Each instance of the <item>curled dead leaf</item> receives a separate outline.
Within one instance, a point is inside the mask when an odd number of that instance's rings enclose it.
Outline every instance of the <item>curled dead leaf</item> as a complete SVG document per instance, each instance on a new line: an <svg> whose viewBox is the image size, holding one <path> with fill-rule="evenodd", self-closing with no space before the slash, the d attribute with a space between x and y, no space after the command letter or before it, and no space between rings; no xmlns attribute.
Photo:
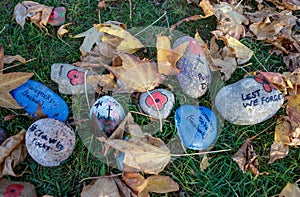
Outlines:
<svg viewBox="0 0 300 197"><path fill-rule="evenodd" d="M281 197L296 197L300 196L300 191L299 187L296 184L288 183L287 184L285 187L278 196Z"/></svg>
<svg viewBox="0 0 300 197"><path fill-rule="evenodd" d="M57 32L57 36L61 38L63 35L69 32L66 28L68 26L72 24L73 23L66 23L68 24L61 25L58 30Z"/></svg>
<svg viewBox="0 0 300 197"><path fill-rule="evenodd" d="M113 91L117 89L118 87L117 83L114 80L114 76L111 74L106 74L104 75L96 75L88 76L87 80L89 84L93 87L96 92L100 94L108 94L109 91Z"/></svg>
<svg viewBox="0 0 300 197"><path fill-rule="evenodd" d="M148 183L144 177L139 173L135 172L123 172L122 177L122 178L125 182L131 189L137 193L139 193L141 192L147 187Z"/></svg>

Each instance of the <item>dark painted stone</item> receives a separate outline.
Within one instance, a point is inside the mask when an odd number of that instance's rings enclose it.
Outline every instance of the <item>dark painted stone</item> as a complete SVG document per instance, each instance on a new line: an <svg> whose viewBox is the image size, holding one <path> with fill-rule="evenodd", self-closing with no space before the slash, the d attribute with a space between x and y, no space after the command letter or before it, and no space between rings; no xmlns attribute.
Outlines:
<svg viewBox="0 0 300 197"><path fill-rule="evenodd" d="M140 106L144 112L150 115L155 118L159 119L159 112L160 114L162 119L163 119L167 118L170 114L175 102L174 94L171 92L167 90L163 89L156 89L151 91L150 92L151 96L146 92L142 94L141 95L139 100ZM158 110L156 107L157 104Z"/></svg>
<svg viewBox="0 0 300 197"><path fill-rule="evenodd" d="M65 23L66 9L65 7L57 7L53 9L48 20L48 24L54 26L60 26L64 24Z"/></svg>
<svg viewBox="0 0 300 197"><path fill-rule="evenodd" d="M47 118L41 119L33 123L27 130L26 135L25 141L28 152L33 159L40 164L44 166L58 166L63 161L67 159L71 154L75 146L75 134L71 128L66 125L62 122L54 119Z"/></svg>
<svg viewBox="0 0 300 197"><path fill-rule="evenodd" d="M184 105L176 110L175 117L175 122L178 133L181 140L184 145L188 148L196 150L202 150L208 148L215 140L217 136L217 119L214 113L209 109L202 106L198 106Z"/></svg>
<svg viewBox="0 0 300 197"><path fill-rule="evenodd" d="M92 106L90 111L90 115L91 117L95 116L98 120L100 128L103 132L104 131L109 137L115 129L116 129L119 124L125 117L125 113L123 108L113 97L107 96L103 96L97 100Z"/></svg>
<svg viewBox="0 0 300 197"><path fill-rule="evenodd" d="M198 98L205 94L209 87L211 80L211 75L207 60L202 48L198 42L193 38L189 36L185 36L178 39L174 42L173 48L174 48L185 42L189 42L189 43L184 54L181 58L177 63L177 67L181 70L177 77L181 87L184 93L193 98Z"/></svg>
<svg viewBox="0 0 300 197"><path fill-rule="evenodd" d="M259 123L264 121L272 117L281 107L284 101L284 98L281 92L272 84L262 78L262 76L255 76L257 77L243 79L233 84L223 87L218 93L215 99L215 104L218 111L223 118L228 121L234 124L239 125L251 125Z"/></svg>
<svg viewBox="0 0 300 197"><path fill-rule="evenodd" d="M63 121L67 120L69 111L68 106L64 100L58 95L49 88L41 83L33 80L28 80L26 83L12 91L11 92L12 95L19 104L21 106L25 108L23 109L35 118L35 113L38 107L38 103L40 103L42 107L42 110L48 118L52 118Z"/></svg>
<svg viewBox="0 0 300 197"><path fill-rule="evenodd" d="M7 135L4 129L0 127L0 145L6 140L7 136Z"/></svg>

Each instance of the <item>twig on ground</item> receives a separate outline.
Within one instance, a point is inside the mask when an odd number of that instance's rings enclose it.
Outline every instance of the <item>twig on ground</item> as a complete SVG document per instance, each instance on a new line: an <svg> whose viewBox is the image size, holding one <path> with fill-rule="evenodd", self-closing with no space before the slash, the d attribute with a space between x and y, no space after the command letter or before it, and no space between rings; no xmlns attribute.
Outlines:
<svg viewBox="0 0 300 197"><path fill-rule="evenodd" d="M250 138L248 138L252 141L253 140L260 135L265 132L269 129L275 124L277 123L275 122L274 122L265 129L259 133L255 135Z"/></svg>

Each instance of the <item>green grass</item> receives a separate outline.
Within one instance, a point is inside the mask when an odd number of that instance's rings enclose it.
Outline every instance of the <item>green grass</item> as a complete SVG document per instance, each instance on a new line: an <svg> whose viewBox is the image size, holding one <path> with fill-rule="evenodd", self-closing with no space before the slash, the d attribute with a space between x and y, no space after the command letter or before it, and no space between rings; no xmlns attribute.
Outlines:
<svg viewBox="0 0 300 197"><path fill-rule="evenodd" d="M230 152L209 155L210 167L204 172L200 171L201 156L178 158L172 161L161 174L170 175L180 186L180 191L166 195L169 196L271 196L279 193L288 182L294 182L300 179L299 153L297 149L291 148L289 155L284 159L276 161L274 164L268 165L270 147L272 143L274 126L253 141L254 149L257 153L261 172L269 172L269 175L255 177L249 172L242 174L237 165L231 158L246 139L260 132L276 121L276 116L262 123L252 126L236 126L226 122L219 132L219 136L213 150L227 149L231 148ZM56 37L57 27L47 26L49 33L42 31L27 20L24 30L12 19L14 6L20 1L14 0L1 0L0 5L0 29L5 28L0 35L0 41L3 45L7 55L14 55L19 54L27 59L38 58L35 60L8 71L35 72L33 79L40 81L58 93L58 87L56 83L50 80L50 66L54 63L72 63L78 61L80 57L79 47L83 39L75 39L64 36L62 41ZM6 177L11 180L28 181L35 185L39 196L46 194L56 196L79 196L83 186L89 184L90 180L81 182L84 178L103 175L118 171L109 167L97 159L88 150L79 136L76 129L76 147L70 158L58 167L50 168L39 166L29 155L25 161L16 167L17 173L27 168L26 173L20 177ZM108 11L101 10L101 21L114 20L125 23L129 28L136 27L144 27L149 25L161 16L166 10L168 21L165 16L154 25L167 28L181 19L196 14L202 13L201 9L193 5L187 5L185 0L168 0L160 6L155 6L150 0L132 0L132 19L130 19L128 1L118 1L108 3ZM57 1L59 0L38 1L47 5L54 6L64 5L67 9L67 21L74 24L69 26L70 34L75 35L85 31L98 22L97 1L81 0ZM227 84L235 82L242 78L248 72L259 70L282 71L286 69L280 57L270 55L268 51L271 47L252 39L245 38L241 41L253 50L256 57L251 59L252 65L243 69L237 69ZM214 16L204 20L186 22L175 30L194 36L196 28L204 39L209 40L211 31L215 29L216 23ZM6 129L9 135L15 134L23 128L27 129L33 122L30 118L18 118L8 121L4 121L4 116L15 113L25 113L21 110L9 110L0 108L0 126ZM155 135L167 142L175 135L176 131L174 124L174 110L168 119L169 123L164 124L164 132ZM211 99L208 92L204 97L195 101L211 108ZM176 99L176 108L185 103L187 98L182 94L177 94ZM134 114L135 120L142 125L146 125L150 122L147 118ZM138 111L136 99L130 99L131 105L126 106L127 109ZM151 48L149 54L144 54L155 60L155 48ZM72 108L71 96L61 95ZM195 102L194 99L187 102Z"/></svg>

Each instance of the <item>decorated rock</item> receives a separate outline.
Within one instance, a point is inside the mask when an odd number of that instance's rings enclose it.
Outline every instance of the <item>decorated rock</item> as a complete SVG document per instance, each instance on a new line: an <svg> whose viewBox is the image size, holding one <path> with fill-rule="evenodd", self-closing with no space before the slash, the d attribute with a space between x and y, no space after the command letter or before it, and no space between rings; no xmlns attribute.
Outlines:
<svg viewBox="0 0 300 197"><path fill-rule="evenodd" d="M209 109L205 107L201 106L184 105L176 110L175 117L175 122L178 134L183 144L188 148L196 150L202 150L207 148L215 141L217 134L217 119L214 113Z"/></svg>
<svg viewBox="0 0 300 197"><path fill-rule="evenodd" d="M49 118L53 118L58 120L65 121L68 117L69 110L68 106L64 100L58 95L49 88L41 83L33 80L28 80L26 83L15 89L10 92L14 98L19 104L19 105L24 107L24 110L34 117L36 112L38 108L38 102L41 105L43 113Z"/></svg>
<svg viewBox="0 0 300 197"><path fill-rule="evenodd" d="M53 9L48 20L48 24L52 25L53 26L60 26L64 24L65 23L66 9L65 7L57 7Z"/></svg>
<svg viewBox="0 0 300 197"><path fill-rule="evenodd" d="M151 96L146 92L142 94L141 95L139 100L140 106L144 112L155 118L159 119L159 113L163 119L167 118L170 114L175 102L174 95L173 93L165 89L156 89L151 91L150 92Z"/></svg>
<svg viewBox="0 0 300 197"><path fill-rule="evenodd" d="M189 43L184 54L181 58L177 63L177 67L181 70L177 77L179 81L181 87L184 93L193 98L198 98L205 94L210 85L211 79L211 75L207 60L204 53L202 48L198 42L193 38L188 36L184 36L176 40L172 48L174 48L185 42L189 42Z"/></svg>
<svg viewBox="0 0 300 197"><path fill-rule="evenodd" d="M4 129L0 127L0 146L2 143L3 142L6 140L7 136L7 135Z"/></svg>
<svg viewBox="0 0 300 197"><path fill-rule="evenodd" d="M246 78L239 81L233 84L223 87L218 93L215 99L215 104L218 111L223 118L228 121L234 124L239 125L251 125L259 123L264 121L268 119L274 115L278 111L282 105L284 101L283 95L281 93L274 85L269 83L263 76L259 75L252 78Z"/></svg>
<svg viewBox="0 0 300 197"><path fill-rule="evenodd" d="M91 117L95 116L98 120L100 128L103 132L104 131L109 137L115 129L116 129L119 124L125 117L125 113L123 108L113 97L107 96L103 96L97 100L92 106L90 111L90 115Z"/></svg>
<svg viewBox="0 0 300 197"><path fill-rule="evenodd" d="M26 133L25 142L28 152L33 159L37 162L43 166L51 167L52 166L58 166L63 161L67 159L71 154L75 146L75 135L72 129L66 125L62 122L54 119L47 118L41 119L33 123L28 129Z"/></svg>
<svg viewBox="0 0 300 197"><path fill-rule="evenodd" d="M28 182L9 181L7 179L3 178L1 178L0 181L0 196L3 197L36 197L36 191L34 185Z"/></svg>
<svg viewBox="0 0 300 197"><path fill-rule="evenodd" d="M76 94L80 94L85 93L85 78L84 80L86 68L85 69L81 67L74 66L70 64L64 64L56 63L58 64L53 64L51 67L51 79L57 83L58 83L59 87L59 92L63 94L70 94L68 95ZM93 93L95 92L91 85L87 83L87 92L89 93ZM91 71L88 71L87 76L89 76L95 74L97 74Z"/></svg>

